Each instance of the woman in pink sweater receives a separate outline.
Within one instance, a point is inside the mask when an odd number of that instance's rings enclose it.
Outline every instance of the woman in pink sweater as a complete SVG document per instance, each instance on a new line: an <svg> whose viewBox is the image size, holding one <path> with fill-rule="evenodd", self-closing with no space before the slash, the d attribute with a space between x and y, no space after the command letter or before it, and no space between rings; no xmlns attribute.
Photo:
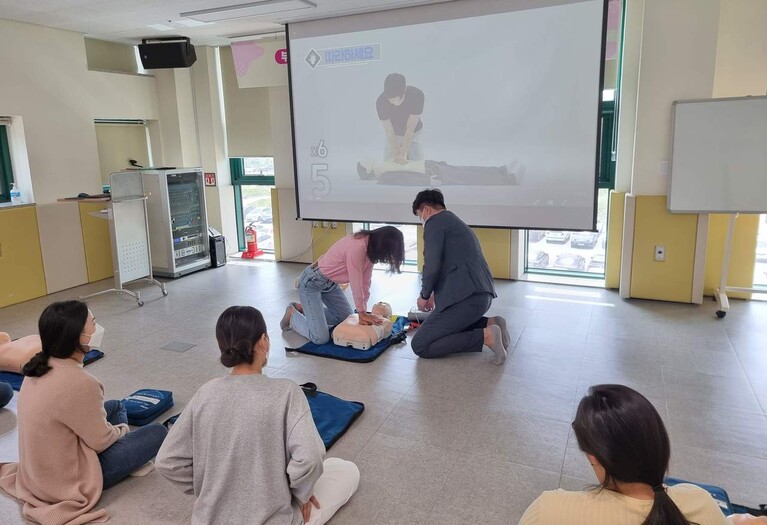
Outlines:
<svg viewBox="0 0 767 525"><path fill-rule="evenodd" d="M64 301L49 305L42 313L38 326L43 349L22 368L25 378L18 396L19 463L0 464L0 488L24 503L23 514L28 519L42 524L75 525L107 519L106 510L93 510L103 490L123 479L144 465L155 456L167 432L163 425L148 425L129 433L126 412L120 401L104 401L102 384L83 369L82 360L89 347L99 347L103 331L85 304L79 301Z"/></svg>
<svg viewBox="0 0 767 525"><path fill-rule="evenodd" d="M401 231L391 225L371 230L363 230L338 241L316 262L303 271L299 279L298 289L301 303L290 303L280 324L282 330L292 329L316 344L324 344L330 340L330 329L352 314L352 308L339 285L350 284L360 324L369 325L382 323L379 318L366 313L373 268L376 263L388 263L390 272L399 273L405 258L404 239Z"/></svg>

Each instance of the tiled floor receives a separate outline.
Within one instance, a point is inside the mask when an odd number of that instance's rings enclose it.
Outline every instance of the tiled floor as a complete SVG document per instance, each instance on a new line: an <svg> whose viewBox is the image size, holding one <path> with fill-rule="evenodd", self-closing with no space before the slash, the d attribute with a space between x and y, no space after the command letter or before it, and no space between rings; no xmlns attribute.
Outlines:
<svg viewBox="0 0 767 525"><path fill-rule="evenodd" d="M281 347L301 344L301 338L291 333L281 334L278 324L286 303L297 298L291 284L303 265L260 262L253 265L232 264L168 282L169 297L163 298L155 287L143 288L145 307L139 308L129 298L109 295L89 300L92 310L107 330L104 344L105 358L87 368L103 381L109 398L121 398L139 388L155 387L173 390L178 413L200 385L225 370L218 363L213 327L221 310L233 304L251 304L263 310L269 326L272 345L268 374L317 383L322 390L367 404L365 413L329 453L358 462L362 475L359 491L332 524L515 524L528 504L543 490L559 487L574 489L595 482L588 464L579 451L569 427L577 402L591 383L620 382L638 389L655 403L667 423L672 437L672 475L725 486L735 502L753 505L767 501L767 303L734 302L731 313L723 320L714 319L715 303L708 301L702 306L621 300L614 291L501 281L491 312L508 318L514 347L505 366L493 367L490 352L433 360L418 360L407 344L392 348L371 364L355 364L283 352ZM114 524L160 524L189 522L192 499L177 492L155 472L144 478L132 478L105 492L101 504L109 510ZM106 281L0 310L0 328L17 337L35 332L36 320L45 304L112 286ZM397 312L407 312L418 292L418 275L391 276L376 272L371 299L389 301ZM0 462L17 457L14 405L0 412ZM3 494L0 498L2 523L21 523L19 504ZM160 348L175 340L197 345L182 354Z"/></svg>

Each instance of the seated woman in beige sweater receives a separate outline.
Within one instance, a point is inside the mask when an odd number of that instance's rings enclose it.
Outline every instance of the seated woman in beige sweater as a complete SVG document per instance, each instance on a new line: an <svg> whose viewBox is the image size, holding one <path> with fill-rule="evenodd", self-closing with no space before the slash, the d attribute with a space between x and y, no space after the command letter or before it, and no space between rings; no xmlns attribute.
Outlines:
<svg viewBox="0 0 767 525"><path fill-rule="evenodd" d="M354 463L336 458L324 459L325 448L314 423L306 397L298 385L287 378L271 378L261 373L269 355L269 340L262 314L255 307L233 306L224 311L217 321L216 334L223 365L231 369L231 373L212 380L201 387L185 407L158 454L156 463L158 471L184 491L196 496L192 517L192 525L224 524L323 525L355 494L359 481L359 471Z"/></svg>
<svg viewBox="0 0 767 525"><path fill-rule="evenodd" d="M670 487L662 485L670 460L670 441L662 419L652 404L638 392L622 385L598 385L590 387L588 395L581 400L572 426L579 446L589 460L601 486L594 490L578 492L559 490L545 492L531 504L520 521L520 525L721 525L745 523L752 525L765 525L767 519L743 515L725 517L709 493L701 488L690 484L681 484Z"/></svg>
<svg viewBox="0 0 767 525"><path fill-rule="evenodd" d="M26 518L37 523L77 525L94 521L104 521L107 517L105 510L93 510L103 490L123 479L156 456L167 430L161 425L148 425L129 433L126 412L120 401L104 401L102 384L82 368L82 360L90 346L99 346L103 331L85 304L79 301L65 301L49 305L42 313L38 326L43 349L22 368L26 378L18 395L17 408L19 443L19 463L0 464L0 488L24 503L23 512Z"/></svg>

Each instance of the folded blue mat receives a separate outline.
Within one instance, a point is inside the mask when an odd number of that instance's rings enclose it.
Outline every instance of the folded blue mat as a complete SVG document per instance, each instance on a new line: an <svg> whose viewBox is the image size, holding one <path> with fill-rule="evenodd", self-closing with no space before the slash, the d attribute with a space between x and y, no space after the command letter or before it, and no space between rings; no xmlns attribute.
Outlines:
<svg viewBox="0 0 767 525"><path fill-rule="evenodd" d="M327 450L345 433L365 409L364 404L359 402L344 400L318 390L315 383L306 383L300 386L307 398L314 422Z"/></svg>
<svg viewBox="0 0 767 525"><path fill-rule="evenodd" d="M300 386L307 398L312 416L320 436L327 450L344 434L365 409L363 402L347 401L317 390L317 386L313 383L306 383ZM167 419L163 424L169 428L178 420L178 414Z"/></svg>
<svg viewBox="0 0 767 525"><path fill-rule="evenodd" d="M286 348L287 351L293 351L306 354L352 362L365 363L373 361L392 345L397 343L404 342L406 338L406 334L405 329L409 323L408 319L403 316L399 316L393 324L392 333L388 338L382 340L368 350L359 350L337 345L332 342L332 332L330 342L320 345L309 342L298 348Z"/></svg>
<svg viewBox="0 0 767 525"><path fill-rule="evenodd" d="M10 372L0 372L0 381L9 383L13 389L17 391L20 390L24 377L22 374ZM85 354L83 365L87 365L102 358L105 354L98 349L94 349Z"/></svg>

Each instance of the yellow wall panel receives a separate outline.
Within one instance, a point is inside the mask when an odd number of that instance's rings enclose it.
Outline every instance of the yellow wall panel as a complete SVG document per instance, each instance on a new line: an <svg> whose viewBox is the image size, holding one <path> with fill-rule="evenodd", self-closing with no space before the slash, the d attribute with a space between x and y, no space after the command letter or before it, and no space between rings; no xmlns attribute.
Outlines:
<svg viewBox="0 0 767 525"><path fill-rule="evenodd" d="M279 201L277 188L271 188L271 203L273 218L273 234L274 242L275 260L278 261L282 260L281 237L280 218Z"/></svg>
<svg viewBox="0 0 767 525"><path fill-rule="evenodd" d="M5 209L0 210L0 308L46 295L47 291L41 250L39 239L37 218L34 205L25 207Z"/></svg>
<svg viewBox="0 0 767 525"><path fill-rule="evenodd" d="M736 220L727 281L728 286L752 288L753 283L756 249L756 243L759 225L759 215L740 215ZM717 214L710 214L709 219L704 291L704 295L712 295L720 284L724 249L729 219L729 215ZM728 292L729 297L750 299L751 295L746 293Z"/></svg>
<svg viewBox="0 0 767 525"><path fill-rule="evenodd" d="M505 229L479 228L473 228L480 242L483 253L487 261L494 278L505 279L510 279L511 253L511 230ZM417 241L417 249L418 255L417 264L419 273L423 268L423 227L418 224Z"/></svg>
<svg viewBox="0 0 767 525"><path fill-rule="evenodd" d="M688 303L692 301L692 286L697 226L697 215L689 214L669 214L666 209L667 196L636 196L636 207L631 286L631 297ZM666 249L666 260L662 262L654 261L654 249L655 245L664 245Z"/></svg>
<svg viewBox="0 0 767 525"><path fill-rule="evenodd" d="M327 230L321 227L316 228L312 228L312 239L313 245L312 252L313 260L317 260L321 256L327 252L333 244L347 235L347 223L343 222L337 222L337 228Z"/></svg>
<svg viewBox="0 0 767 525"><path fill-rule="evenodd" d="M620 192L610 191L610 197L607 236L607 248L605 272L605 287L615 289L619 288L620 282L620 277L621 255L623 236L623 229L625 205L625 192Z"/></svg>
<svg viewBox="0 0 767 525"><path fill-rule="evenodd" d="M487 261L494 278L503 279L510 279L511 249L511 230L505 229L473 228L473 230L479 239L484 256Z"/></svg>
<svg viewBox="0 0 767 525"><path fill-rule="evenodd" d="M88 277L89 282L99 281L113 276L113 264L108 220L90 215L102 210L109 205L105 202L80 202L79 206Z"/></svg>

